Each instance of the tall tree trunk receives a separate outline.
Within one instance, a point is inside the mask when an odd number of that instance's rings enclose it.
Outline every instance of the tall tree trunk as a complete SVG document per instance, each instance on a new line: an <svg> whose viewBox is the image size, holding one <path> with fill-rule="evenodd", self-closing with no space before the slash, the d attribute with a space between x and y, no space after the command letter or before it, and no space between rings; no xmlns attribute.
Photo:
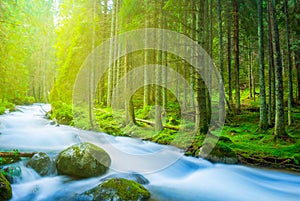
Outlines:
<svg viewBox="0 0 300 201"><path fill-rule="evenodd" d="M196 109L195 126L195 130L196 134L206 134L208 130L208 125L209 119L207 113L207 102L205 84L198 72L195 72L196 98ZM198 10L199 8L198 15L198 19L197 17L198 22L196 24L196 30L199 30L200 26L204 26L204 19L203 12L204 14L203 7L200 5L198 5ZM204 40L204 34L202 29L197 35L197 42L203 46Z"/></svg>
<svg viewBox="0 0 300 201"><path fill-rule="evenodd" d="M286 133L285 134L284 117L283 88L282 67L281 59L280 42L278 26L277 15L276 7L277 3L276 0L272 0L272 4L271 5L272 9L273 23L275 46L275 62L276 60L275 73L276 102L275 121L275 138L279 138L283 137Z"/></svg>
<svg viewBox="0 0 300 201"><path fill-rule="evenodd" d="M222 25L222 18L221 14L222 14L221 0L218 0L218 33L219 41L218 46L219 60L220 72L221 76L219 82L220 86L223 87L222 83L223 81L224 74L223 65L223 41L222 36L223 38ZM219 115L220 121L224 118L225 112L224 107L225 109L225 102L224 98L225 96L223 88L220 88L219 103L220 110L219 111Z"/></svg>
<svg viewBox="0 0 300 201"><path fill-rule="evenodd" d="M238 0L234 0L233 5L234 10L233 14L234 16L234 58L235 64L234 62L235 68L235 100L236 98L235 110L236 114L239 114L241 109L240 102L240 85L239 76L240 72L239 61L239 21Z"/></svg>
<svg viewBox="0 0 300 201"><path fill-rule="evenodd" d="M249 78L248 76L249 88L249 98L252 98L253 97L252 88L253 88L252 85L252 51L250 48L249 55L249 63L248 74Z"/></svg>
<svg viewBox="0 0 300 201"><path fill-rule="evenodd" d="M297 100L300 101L300 49L299 49L295 51L295 59L296 63L297 77L298 92L298 96Z"/></svg>
<svg viewBox="0 0 300 201"><path fill-rule="evenodd" d="M264 68L265 70L264 63L264 36L263 17L263 0L258 0L258 41L259 60L259 73L260 93L260 129L265 130L268 128L267 115L266 95L265 90L265 75Z"/></svg>
<svg viewBox="0 0 300 201"><path fill-rule="evenodd" d="M112 92L113 86L113 70L111 66L108 69L108 75L107 92L107 106L110 107L111 105ZM117 2L118 1L114 0L112 2L113 7L112 10L111 19L111 23L110 38L114 38L115 28L116 12ZM114 41L111 41L109 51L109 60L110 62L113 58L114 52L113 53L114 45Z"/></svg>
<svg viewBox="0 0 300 201"><path fill-rule="evenodd" d="M156 70L156 78L155 97L155 130L158 131L162 130L163 129L162 118L162 106L161 108L162 102L162 94L161 90L162 74L161 69L159 66ZM157 54L157 61L160 65L162 61L162 51L156 51L154 55ZM157 40L155 41L158 41L156 45L158 46L162 45L161 35L158 31L156 37ZM154 27L158 27L157 26L159 23L158 19L158 15L156 12L156 15L154 19ZM158 4L158 0L155 0L155 9L159 11L158 6L161 6Z"/></svg>
<svg viewBox="0 0 300 201"><path fill-rule="evenodd" d="M275 67L274 60L273 41L272 24L271 13L271 9L270 0L268 0L268 46L268 83L269 87L268 108L268 123L270 126L274 125L275 113L275 76L274 65Z"/></svg>
<svg viewBox="0 0 300 201"><path fill-rule="evenodd" d="M288 125L291 125L292 121L291 113L292 107L293 94L292 75L292 67L291 58L290 41L290 37L289 20L289 16L287 0L284 0L285 21L286 29L286 37L287 55L287 59L288 77Z"/></svg>
<svg viewBox="0 0 300 201"><path fill-rule="evenodd" d="M134 109L132 98L133 97L126 97L125 106L125 124L128 125L132 125L136 124L135 114ZM132 87L127 83L131 82L128 79L127 73L129 72L133 64L132 63L132 53L128 54L126 54L124 58L124 64L125 70L124 68L125 80L124 89L126 96L130 94L131 88L128 87ZM127 43L126 45L126 50L129 50L129 48L131 48ZM129 51L125 51L127 52Z"/></svg>
<svg viewBox="0 0 300 201"><path fill-rule="evenodd" d="M232 75L231 63L232 65L231 56L231 29L232 17L231 10L230 6L231 4L228 5L229 10L227 11L228 13L227 20L228 18L227 25L227 43L228 41L227 50L227 56L228 74L228 91L229 101L231 105L233 103L232 92Z"/></svg>

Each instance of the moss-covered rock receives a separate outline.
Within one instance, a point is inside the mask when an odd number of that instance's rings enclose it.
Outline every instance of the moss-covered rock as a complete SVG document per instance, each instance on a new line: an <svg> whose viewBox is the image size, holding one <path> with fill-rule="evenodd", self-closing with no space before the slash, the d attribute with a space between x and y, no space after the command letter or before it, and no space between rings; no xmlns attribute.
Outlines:
<svg viewBox="0 0 300 201"><path fill-rule="evenodd" d="M100 176L104 174L110 166L111 162L110 157L106 151L99 147L90 143L85 142L80 144L74 145L66 149L59 154L56 165L59 174L63 174L75 177L87 178L88 177Z"/></svg>
<svg viewBox="0 0 300 201"><path fill-rule="evenodd" d="M238 163L238 158L235 152L228 146L224 143L222 142L218 142L214 147L209 143L204 144L200 149L199 157L202 157L212 162L217 163L235 164ZM208 155L205 153L208 153L212 148L212 150Z"/></svg>
<svg viewBox="0 0 300 201"><path fill-rule="evenodd" d="M43 152L42 152L35 154L29 161L26 166L29 167L33 168L36 172L42 176L47 176L51 175L55 173L55 163L49 155Z"/></svg>
<svg viewBox="0 0 300 201"><path fill-rule="evenodd" d="M4 166L0 168L0 173L2 170L2 173L11 184L20 179L21 177L21 172L22 174L21 167L19 165L15 164L14 165Z"/></svg>
<svg viewBox="0 0 300 201"><path fill-rule="evenodd" d="M134 181L125 179L123 178L113 178L106 181L94 188L85 192L78 196L86 200L99 201L109 201L113 200L114 201L139 201L146 200L150 198L150 192L140 184Z"/></svg>
<svg viewBox="0 0 300 201"><path fill-rule="evenodd" d="M145 184L149 184L149 180L142 175L137 173L114 173L116 174L112 174L100 180L102 181L103 181L103 182L113 178L122 178L134 181L138 183L143 185Z"/></svg>
<svg viewBox="0 0 300 201"><path fill-rule="evenodd" d="M11 186L9 182L1 172L0 174L0 200L9 200L12 196L12 190Z"/></svg>

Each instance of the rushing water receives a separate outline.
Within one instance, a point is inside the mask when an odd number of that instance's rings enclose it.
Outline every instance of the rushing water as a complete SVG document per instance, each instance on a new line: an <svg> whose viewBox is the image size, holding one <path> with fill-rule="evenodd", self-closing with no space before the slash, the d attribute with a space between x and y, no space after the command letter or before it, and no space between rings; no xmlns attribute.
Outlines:
<svg viewBox="0 0 300 201"><path fill-rule="evenodd" d="M43 151L54 157L62 150L76 143L88 141L104 148L110 155L112 159L112 165L105 177L111 174L118 174L129 172L140 173L151 182L145 186L151 193L153 200L179 201L220 200L242 201L250 200L261 201L272 200L300 200L300 175L285 173L269 170L262 170L236 165L212 164L206 160L183 156L180 150L170 146L166 146L125 137L113 137L102 133L83 131L72 127L51 125L49 120L44 119L44 110L50 110L50 105L37 105L18 107L19 111L0 116L0 150L8 150L17 149L21 151ZM21 176L12 183L13 201L40 200L67 200L67 197L75 193L80 193L93 187L99 183L102 177L89 179L77 180L64 176L56 175L41 178L34 170L26 167L26 159L14 165L21 168Z"/></svg>

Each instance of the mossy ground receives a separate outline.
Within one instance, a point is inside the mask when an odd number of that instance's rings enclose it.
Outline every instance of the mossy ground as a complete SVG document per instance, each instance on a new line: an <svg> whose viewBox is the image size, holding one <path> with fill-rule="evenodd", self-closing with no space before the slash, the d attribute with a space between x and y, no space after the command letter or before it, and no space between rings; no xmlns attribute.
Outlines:
<svg viewBox="0 0 300 201"><path fill-rule="evenodd" d="M292 170L300 170L300 110L299 106L293 108L293 122L291 126L286 126L286 131L290 137L289 141L281 140L275 140L273 131L273 127L263 132L259 130L259 108L255 105L259 98L255 101L245 98L241 114L237 115L227 115L225 124L222 131L221 136L217 145L232 150L237 154L240 163L249 165L289 169ZM204 135L194 135L191 143L191 137L192 133L187 132L179 135L178 131L166 128L159 132L155 131L152 125L140 122L136 125L124 126L117 115L112 116L107 110L102 110L102 115L98 114L98 121L104 126L99 128L104 132L110 133L114 135L132 136L155 142L162 144L170 144L185 149L187 155L197 156L206 136ZM179 118L175 114L176 108L168 114L164 122L165 125L169 125L180 128L177 121L171 121L168 119L175 119ZM135 117L154 121L151 117L151 112L143 110L138 110ZM188 121L181 126L184 133L186 127L192 127ZM187 149L186 145L190 145Z"/></svg>

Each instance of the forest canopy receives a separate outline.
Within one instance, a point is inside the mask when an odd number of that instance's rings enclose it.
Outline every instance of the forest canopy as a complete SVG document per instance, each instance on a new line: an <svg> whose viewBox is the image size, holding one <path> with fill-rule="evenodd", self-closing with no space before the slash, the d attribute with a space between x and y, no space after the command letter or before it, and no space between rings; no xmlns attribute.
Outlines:
<svg viewBox="0 0 300 201"><path fill-rule="evenodd" d="M51 117L60 123L74 125L86 129L100 130L115 135L131 135L167 144L174 139L178 130L182 129L202 140L204 135L222 127L224 122L216 122L212 125L214 114L212 109L217 103L220 107L219 117L226 117L225 125L243 125L243 115L258 115L248 121L253 121L258 132L269 132L277 140L293 141L294 136L290 132L290 126L299 122L300 82L300 0L231 0L227 1L215 0L192 1L183 0L20 0L1 0L0 5L0 102L2 113L9 104L29 104L35 102L52 103ZM211 96L210 86L186 58L193 55L192 47L186 47L185 58L157 48L130 51L130 44L118 43L118 35L146 28L170 30L187 37L203 48L220 74L220 81L225 86L218 96ZM100 79L95 79L101 65L101 59L91 59L91 67L87 75L88 88L85 95L86 104L81 111L73 111L74 86L78 75L88 56L103 43L107 44L103 60L113 58L118 58L109 66ZM131 70L153 64L157 64L167 67L178 74L172 81L164 68L157 68L149 74L146 68L143 75L144 84L129 97L121 97L122 91L114 90L124 78L124 91L129 90L129 85L135 78L128 79ZM124 112L112 111L114 96L123 101L119 106ZM162 34L158 31L154 42L159 47ZM173 91L168 88L168 82L176 83ZM199 148L197 141L186 143ZM183 84L178 81L181 76L187 82ZM183 144L181 137L175 145ZM145 29L145 39L147 43L147 29ZM130 53L122 55L124 49ZM136 127L144 127L139 132Z"/></svg>

